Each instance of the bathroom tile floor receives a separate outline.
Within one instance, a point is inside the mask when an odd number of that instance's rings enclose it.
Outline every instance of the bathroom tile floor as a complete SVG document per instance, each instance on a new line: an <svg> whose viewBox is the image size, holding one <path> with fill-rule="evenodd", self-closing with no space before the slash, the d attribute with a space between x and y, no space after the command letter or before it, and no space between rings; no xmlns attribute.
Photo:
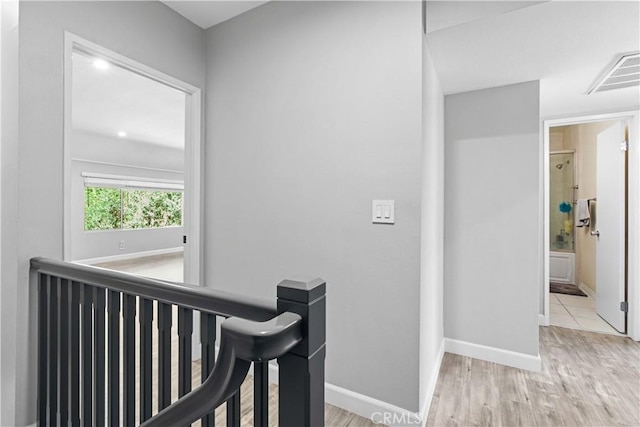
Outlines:
<svg viewBox="0 0 640 427"><path fill-rule="evenodd" d="M614 335L623 336L596 314L595 307L595 299L590 295L587 297L550 293L550 324L557 326L594 332L606 333Z"/></svg>

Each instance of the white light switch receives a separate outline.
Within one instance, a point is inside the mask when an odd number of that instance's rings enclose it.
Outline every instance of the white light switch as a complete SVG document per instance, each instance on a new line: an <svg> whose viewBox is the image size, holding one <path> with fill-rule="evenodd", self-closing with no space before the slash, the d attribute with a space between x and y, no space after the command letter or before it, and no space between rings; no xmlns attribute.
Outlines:
<svg viewBox="0 0 640 427"><path fill-rule="evenodd" d="M395 221L394 216L394 200L372 200L372 222L377 223L394 224Z"/></svg>

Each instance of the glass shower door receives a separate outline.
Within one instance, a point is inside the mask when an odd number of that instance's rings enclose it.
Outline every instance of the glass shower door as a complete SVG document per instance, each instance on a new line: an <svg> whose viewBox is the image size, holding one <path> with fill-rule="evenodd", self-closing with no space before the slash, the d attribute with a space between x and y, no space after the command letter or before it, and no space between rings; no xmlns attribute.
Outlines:
<svg viewBox="0 0 640 427"><path fill-rule="evenodd" d="M574 217L575 201L574 197L575 191L575 171L574 152L551 152L550 157L550 246L550 251L574 252L575 237L574 234Z"/></svg>

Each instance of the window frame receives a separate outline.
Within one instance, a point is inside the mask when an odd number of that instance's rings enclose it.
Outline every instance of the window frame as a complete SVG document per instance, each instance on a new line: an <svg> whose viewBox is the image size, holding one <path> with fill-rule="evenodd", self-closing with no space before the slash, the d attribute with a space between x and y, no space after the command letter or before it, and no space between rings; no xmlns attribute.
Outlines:
<svg viewBox="0 0 640 427"><path fill-rule="evenodd" d="M116 175L88 172L82 172L84 183L83 187L84 191L83 216L83 231L87 233L119 231L162 229L180 227L184 226L184 181L151 178L147 177L137 177ZM125 227L124 196L124 191L142 191L176 193L182 193L181 219L181 225L170 225L159 227L151 227L131 228ZM86 229L86 223L87 201L86 188L102 188L119 189L120 207L120 228L98 229Z"/></svg>

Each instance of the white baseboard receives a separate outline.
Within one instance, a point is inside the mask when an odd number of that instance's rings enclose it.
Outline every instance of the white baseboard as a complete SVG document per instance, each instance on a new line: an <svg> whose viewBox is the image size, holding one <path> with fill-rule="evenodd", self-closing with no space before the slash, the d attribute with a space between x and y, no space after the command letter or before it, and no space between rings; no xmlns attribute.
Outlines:
<svg viewBox="0 0 640 427"><path fill-rule="evenodd" d="M272 383L278 385L279 381L279 374L278 367L277 363L276 363L272 361L272 362L269 363L269 379L270 383Z"/></svg>
<svg viewBox="0 0 640 427"><path fill-rule="evenodd" d="M440 369L445 350L445 344L444 339L440 347L435 369L432 375L427 393L419 412L413 412L397 406L329 383L325 383L325 402L361 416L378 424L383 424L389 426L422 426L426 425L428 413L437 382ZM277 385L279 371L277 363L272 360L269 364L269 382ZM216 354L219 348L216 344Z"/></svg>
<svg viewBox="0 0 640 427"><path fill-rule="evenodd" d="M440 370L445 351L445 342L443 338L438 353L438 357L435 364L428 386L427 390L422 403L420 407L420 412L422 423L422 425L426 425L426 423L431 405L433 397L435 391Z"/></svg>
<svg viewBox="0 0 640 427"><path fill-rule="evenodd" d="M421 416L421 413L415 413L391 404L329 383L325 383L325 402L343 409L378 423L393 426L423 425L426 421L426 416ZM269 363L269 380L271 383L278 384L278 366L274 363ZM438 362L438 371L442 359L441 355ZM442 354L444 354L444 347L442 347ZM435 389L435 381L432 389ZM382 418L386 417L387 422ZM435 376L437 382L437 372ZM388 420L392 421L390 424Z"/></svg>
<svg viewBox="0 0 640 427"><path fill-rule="evenodd" d="M539 322L539 326L549 326L549 323L548 323L544 314L539 314L538 317Z"/></svg>
<svg viewBox="0 0 640 427"><path fill-rule="evenodd" d="M325 388L325 399L327 403L341 408L368 419L377 424L384 424L390 426L399 426L422 425L426 420L419 414L359 393L354 392L332 384L326 383Z"/></svg>
<svg viewBox="0 0 640 427"><path fill-rule="evenodd" d="M81 264L89 264L89 265L109 262L118 261L150 256L161 255L182 252L185 250L182 246L181 247L177 247L154 250L139 252L130 253L110 256L94 258L79 260L73 261Z"/></svg>
<svg viewBox="0 0 640 427"><path fill-rule="evenodd" d="M580 282L578 286L580 290L581 290L591 297L594 298L596 296L594 291L586 285L584 283Z"/></svg>
<svg viewBox="0 0 640 427"><path fill-rule="evenodd" d="M451 353L474 358L526 370L537 372L541 372L541 359L539 355L535 356L487 346L457 340L448 338L445 338L445 351Z"/></svg>

